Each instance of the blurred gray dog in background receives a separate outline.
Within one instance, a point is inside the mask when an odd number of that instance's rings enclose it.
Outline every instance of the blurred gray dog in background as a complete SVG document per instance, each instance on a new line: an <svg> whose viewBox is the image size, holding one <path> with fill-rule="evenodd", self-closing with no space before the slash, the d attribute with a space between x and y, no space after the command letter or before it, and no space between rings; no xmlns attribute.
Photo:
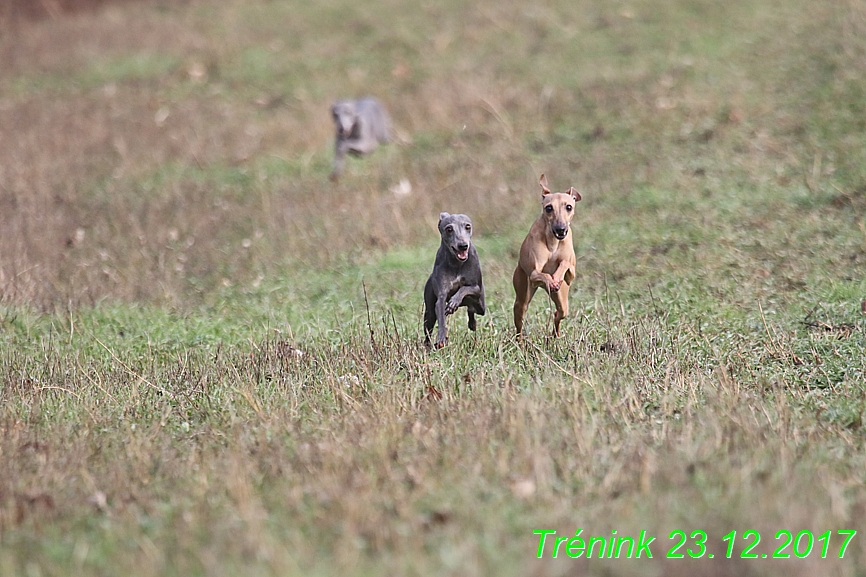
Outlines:
<svg viewBox="0 0 866 577"><path fill-rule="evenodd" d="M335 159L332 173L330 177L332 181L337 180L342 172L347 153L359 156L370 153L380 145L391 141L390 119L384 109L378 101L370 96L357 100L346 100L337 102L331 106L331 110L336 129Z"/></svg>

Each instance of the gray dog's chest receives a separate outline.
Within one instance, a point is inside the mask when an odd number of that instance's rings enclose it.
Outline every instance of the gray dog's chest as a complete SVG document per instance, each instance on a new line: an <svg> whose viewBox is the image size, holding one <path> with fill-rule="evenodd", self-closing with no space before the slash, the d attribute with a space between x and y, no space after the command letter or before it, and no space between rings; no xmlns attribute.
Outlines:
<svg viewBox="0 0 866 577"><path fill-rule="evenodd" d="M476 284L470 281L467 277L461 274L446 281L442 287L447 295L449 297L453 296L461 287Z"/></svg>

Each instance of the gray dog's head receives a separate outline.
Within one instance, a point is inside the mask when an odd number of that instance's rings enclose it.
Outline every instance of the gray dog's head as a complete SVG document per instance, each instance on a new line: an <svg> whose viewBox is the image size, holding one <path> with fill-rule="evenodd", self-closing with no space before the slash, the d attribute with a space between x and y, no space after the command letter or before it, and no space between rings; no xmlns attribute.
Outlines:
<svg viewBox="0 0 866 577"><path fill-rule="evenodd" d="M459 261L464 262L469 259L469 249L471 244L472 224L469 217L463 214L450 214L446 212L441 212L438 226L442 240L442 243Z"/></svg>
<svg viewBox="0 0 866 577"><path fill-rule="evenodd" d="M338 136L343 137L347 136L351 134L355 125L358 115L354 101L339 101L332 105L331 110L334 122L336 126Z"/></svg>

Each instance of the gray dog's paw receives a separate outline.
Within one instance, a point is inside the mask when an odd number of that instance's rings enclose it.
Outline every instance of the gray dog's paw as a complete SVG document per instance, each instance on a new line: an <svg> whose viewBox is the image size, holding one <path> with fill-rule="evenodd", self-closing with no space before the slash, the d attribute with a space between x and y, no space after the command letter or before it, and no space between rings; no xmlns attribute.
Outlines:
<svg viewBox="0 0 866 577"><path fill-rule="evenodd" d="M460 302L453 298L447 302L445 309L445 314L448 315L455 313L460 306Z"/></svg>

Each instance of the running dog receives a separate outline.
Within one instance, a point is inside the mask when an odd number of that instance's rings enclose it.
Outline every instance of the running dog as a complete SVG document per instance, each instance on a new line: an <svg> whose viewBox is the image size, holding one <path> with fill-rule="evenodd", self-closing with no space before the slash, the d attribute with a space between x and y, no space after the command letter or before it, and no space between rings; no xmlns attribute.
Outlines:
<svg viewBox="0 0 866 577"><path fill-rule="evenodd" d="M524 316L535 291L542 286L555 304L553 336L560 336L560 322L568 315L568 292L575 275L576 260L570 227L570 222L574 214L575 203L581 200L580 194L572 187L567 192L553 193L549 190L546 177L542 173L539 183L542 189L542 213L533 224L520 249L518 264L513 275L513 282L516 298L513 309L514 323L518 336L522 334Z"/></svg>
<svg viewBox="0 0 866 577"><path fill-rule="evenodd" d="M330 179L335 182L339 177L344 167L346 153L358 156L368 154L377 148L380 143L384 144L391 141L390 119L384 109L376 99L368 97L357 100L348 100L340 101L332 105L331 110L336 129L335 158Z"/></svg>
<svg viewBox="0 0 866 577"><path fill-rule="evenodd" d="M476 249L471 242L472 226L470 218L466 215L441 212L438 227L441 237L440 247L437 252L433 270L426 283L424 290L425 309L424 318L425 344L429 347L433 328L438 321L438 331L435 343L436 348L443 348L447 341L446 316L454 313L461 305L467 308L469 330L476 331L475 314L484 315L486 311L485 298L480 264Z"/></svg>

